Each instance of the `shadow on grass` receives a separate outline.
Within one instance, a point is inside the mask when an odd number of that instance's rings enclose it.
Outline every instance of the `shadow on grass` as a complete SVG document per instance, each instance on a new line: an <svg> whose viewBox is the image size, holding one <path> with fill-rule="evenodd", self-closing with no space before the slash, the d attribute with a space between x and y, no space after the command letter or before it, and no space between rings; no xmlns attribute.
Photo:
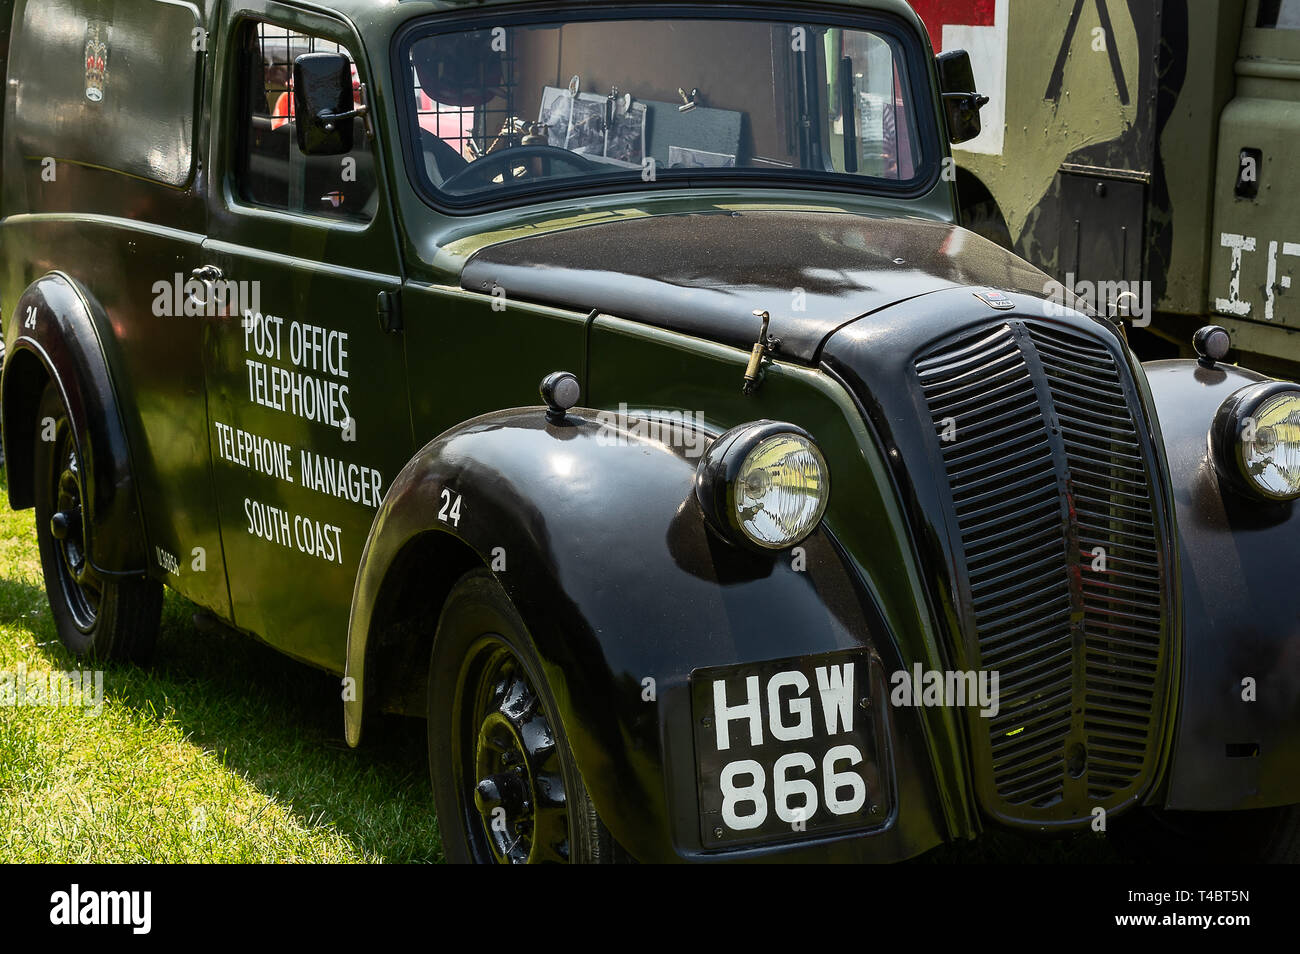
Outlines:
<svg viewBox="0 0 1300 954"><path fill-rule="evenodd" d="M366 746L353 750L344 741L339 678L293 661L247 636L209 634L192 624L193 605L168 590L160 636L152 664L146 668L114 664L104 666L106 699L146 722L174 724L189 743L212 753L227 770L237 773L294 814L305 828L329 827L369 860L418 862L442 860L427 773L424 721L381 716L367 730ZM0 622L30 634L46 666L57 671L83 668L55 638L43 587L0 577Z"/></svg>
<svg viewBox="0 0 1300 954"><path fill-rule="evenodd" d="M192 622L193 605L169 592L158 647L151 669L124 671L120 699L143 714L172 718L195 743L216 753L227 766L285 804L310 825L329 825L368 857L403 862L439 860L441 855L428 779L424 721L394 717L380 718L368 727L365 747L351 750L344 740L340 679L289 659L248 636L202 632Z"/></svg>
<svg viewBox="0 0 1300 954"><path fill-rule="evenodd" d="M53 639L54 633L45 591L42 585L34 584L0 575L0 626L6 626L29 634L37 644ZM8 572L7 566L0 572Z"/></svg>

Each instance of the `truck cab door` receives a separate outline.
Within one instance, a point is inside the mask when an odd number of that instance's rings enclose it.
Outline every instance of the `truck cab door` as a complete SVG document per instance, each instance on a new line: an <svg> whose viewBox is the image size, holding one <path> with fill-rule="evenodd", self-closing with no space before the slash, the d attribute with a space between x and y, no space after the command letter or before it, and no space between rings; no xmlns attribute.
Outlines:
<svg viewBox="0 0 1300 954"><path fill-rule="evenodd" d="M1208 310L1228 319L1237 348L1266 355L1300 358L1300 342L1287 332L1300 331L1300 193L1294 181L1296 141L1300 140L1300 0L1265 0L1257 5L1249 3L1236 70L1236 95L1220 117Z"/></svg>
<svg viewBox="0 0 1300 954"><path fill-rule="evenodd" d="M372 521L389 484L413 453L402 335L381 327L377 314L397 303L401 278L390 208L363 119L356 119L354 149L341 156L306 156L298 148L290 85L294 58L308 52L345 52L353 59L357 98L367 77L359 40L347 25L336 19L258 0L227 5L221 27L227 52L215 92L210 227L205 249L209 293L221 296L223 320L212 322L205 343L209 429L234 622L291 655L332 670L342 671L353 583Z"/></svg>

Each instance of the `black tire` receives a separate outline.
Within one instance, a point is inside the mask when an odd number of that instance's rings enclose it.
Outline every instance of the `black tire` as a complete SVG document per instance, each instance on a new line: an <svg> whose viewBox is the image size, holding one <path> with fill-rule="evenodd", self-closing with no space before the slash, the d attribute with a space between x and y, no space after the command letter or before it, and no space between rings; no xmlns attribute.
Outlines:
<svg viewBox="0 0 1300 954"><path fill-rule="evenodd" d="M428 687L428 752L433 795L446 859L454 863L613 862L616 853L610 835L598 819L556 714L557 707L524 624L503 589L486 569L467 572L454 586L442 610L431 654Z"/></svg>
<svg viewBox="0 0 1300 954"><path fill-rule="evenodd" d="M97 574L86 559L86 538L82 521L84 493L88 475L82 472L69 418L56 384L48 383L40 399L35 430L34 466L35 514L39 551L45 585L59 639L77 657L97 661L144 662L152 652L160 625L162 586L146 577L107 580Z"/></svg>
<svg viewBox="0 0 1300 954"><path fill-rule="evenodd" d="M0 335L0 377L2 377L6 348L2 335ZM4 454L3 441L0 439L0 468L4 468Z"/></svg>
<svg viewBox="0 0 1300 954"><path fill-rule="evenodd" d="M1136 861L1188 864L1205 863L1300 863L1300 805L1282 808L1229 812L1185 812L1145 809L1118 821L1114 831L1116 845L1124 856Z"/></svg>

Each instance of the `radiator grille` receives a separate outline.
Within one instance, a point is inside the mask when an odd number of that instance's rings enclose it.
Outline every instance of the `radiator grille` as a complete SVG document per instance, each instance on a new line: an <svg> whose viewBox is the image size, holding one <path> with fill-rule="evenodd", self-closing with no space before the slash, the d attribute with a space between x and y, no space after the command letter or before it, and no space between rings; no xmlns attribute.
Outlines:
<svg viewBox="0 0 1300 954"><path fill-rule="evenodd" d="M973 717L977 769L995 811L1032 821L1051 818L1064 801L1075 809L1119 802L1134 796L1151 771L1154 717L1163 698L1165 567L1146 451L1132 412L1126 373L1102 340L1038 322L1009 321L947 340L918 359L915 368L938 437L961 564L959 586L966 650L975 668L999 673L1000 711L993 719Z"/></svg>

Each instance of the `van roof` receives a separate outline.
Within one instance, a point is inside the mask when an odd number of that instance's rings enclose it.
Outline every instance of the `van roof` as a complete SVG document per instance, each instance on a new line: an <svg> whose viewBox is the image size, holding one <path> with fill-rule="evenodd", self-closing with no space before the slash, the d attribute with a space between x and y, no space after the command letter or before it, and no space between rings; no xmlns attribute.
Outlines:
<svg viewBox="0 0 1300 954"><path fill-rule="evenodd" d="M317 0L307 0L302 4L327 12L341 13L349 18L362 34L374 31L389 31L412 17L429 14L483 10L494 8L519 8L552 3L556 0L395 0L332 0L328 3ZM914 26L928 42L928 36L920 18L906 0L830 0L829 5L842 7L848 10L876 11L891 14ZM607 7L616 5L616 0L569 0L569 4L586 7ZM824 0L784 0L794 6L806 5L825 9L829 4ZM764 7L762 0L750 0L754 7ZM646 2L645 7L654 7L654 2ZM626 7L627 2L618 2L617 6Z"/></svg>

